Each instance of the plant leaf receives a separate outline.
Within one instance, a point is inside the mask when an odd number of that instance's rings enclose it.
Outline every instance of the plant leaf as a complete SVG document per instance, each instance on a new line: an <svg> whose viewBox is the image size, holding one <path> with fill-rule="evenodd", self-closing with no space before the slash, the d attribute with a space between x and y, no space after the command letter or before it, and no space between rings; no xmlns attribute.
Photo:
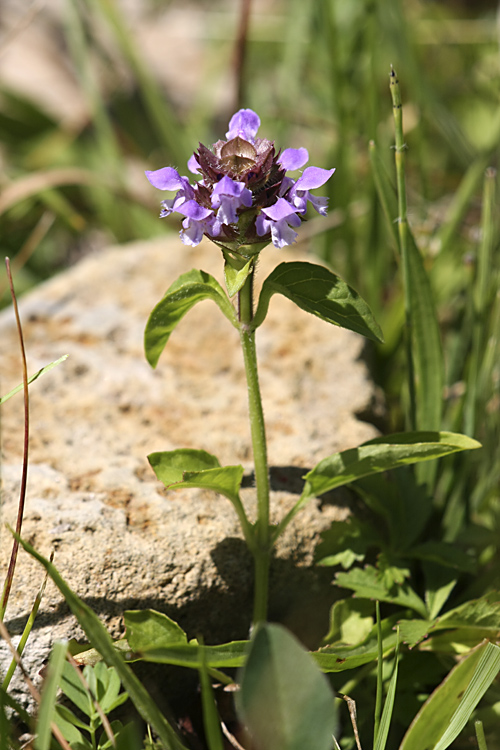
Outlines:
<svg viewBox="0 0 500 750"><path fill-rule="evenodd" d="M64 355L57 360L42 368L33 375L28 378L28 385L50 370L67 359L68 355ZM0 404L5 402L17 393L23 389L23 384L21 383L4 396L0 397Z"/></svg>
<svg viewBox="0 0 500 750"><path fill-rule="evenodd" d="M255 263L255 257L250 258L247 263L240 268L235 267L233 258L228 260L228 254L224 252L225 259L224 274L227 291L230 298L232 298L243 286L248 276L253 270Z"/></svg>
<svg viewBox="0 0 500 750"><path fill-rule="evenodd" d="M464 435L447 432L408 432L389 435L371 440L358 447L333 454L319 462L316 467L305 475L305 485L301 496L295 505L274 529L272 538L276 541L288 524L309 500L333 489L369 475L406 465L439 457L463 450L480 448L481 444L475 440Z"/></svg>
<svg viewBox="0 0 500 750"><path fill-rule="evenodd" d="M162 300L154 308L147 322L144 339L146 358L152 367L156 367L159 358L164 349L173 330L183 317L196 303L206 299L212 299L218 306L231 323L236 326L237 322L235 311L219 283L208 273L194 269L182 275L170 286Z"/></svg>
<svg viewBox="0 0 500 750"><path fill-rule="evenodd" d="M228 497L233 503L239 500L239 490L244 470L241 465L221 467L218 458L202 450L184 449L172 451L152 453L147 457L157 477L166 487L183 488L190 488L195 487L213 490Z"/></svg>
<svg viewBox="0 0 500 750"><path fill-rule="evenodd" d="M334 644L324 647L312 654L324 672L339 672L352 669L376 660L378 656L378 634L377 625L374 625L365 639L360 643L354 646L348 646L340 644ZM382 649L384 657L395 649L397 641L397 635L394 629L398 619L395 615L383 620L381 624L382 634Z"/></svg>
<svg viewBox="0 0 500 750"><path fill-rule="evenodd" d="M396 694L396 689L398 672L399 633L396 645L396 652L394 662L394 669L390 680L379 727L374 745L374 750L385 750L387 739L389 732Z"/></svg>
<svg viewBox="0 0 500 750"><path fill-rule="evenodd" d="M500 670L500 647L488 642L483 642L453 668L446 678L432 694L418 713L403 739L400 750L421 750L421 748L433 748L433 750L445 750L454 741L470 718L472 712Z"/></svg>
<svg viewBox="0 0 500 750"><path fill-rule="evenodd" d="M253 528L248 519L240 497L239 492L244 471L242 465L221 467L217 458L205 451L190 449L181 449L173 451L153 453L147 457L158 479L168 488L178 489L183 488L198 488L211 490L224 496L229 499L235 509L238 516L245 539L250 548L253 549L254 539Z"/></svg>
<svg viewBox="0 0 500 750"><path fill-rule="evenodd" d="M303 495L316 496L365 476L406 465L439 457L463 450L476 449L482 446L476 440L463 435L446 432L410 432L408 433L399 433L374 439L363 444L357 448L346 450L323 459L312 471L305 475L306 484Z"/></svg>
<svg viewBox="0 0 500 750"><path fill-rule="evenodd" d="M335 578L337 585L353 590L356 596L376 600L389 602L404 607L412 608L427 620L427 610L425 604L407 582L388 588L378 570L370 565L363 568L355 568L347 572L338 572Z"/></svg>
<svg viewBox="0 0 500 750"><path fill-rule="evenodd" d="M52 649L43 688L37 723L37 734L35 744L36 750L48 750L51 743L51 724L54 719L54 713L57 693L65 663L68 646L67 641L63 642L56 642Z"/></svg>
<svg viewBox="0 0 500 750"><path fill-rule="evenodd" d="M373 603L366 600L359 600L352 598L339 600L332 605L330 612L330 626L329 631L323 639L324 644L333 645L337 643L355 645L366 639L373 627L374 621L373 617L374 609Z"/></svg>
<svg viewBox="0 0 500 750"><path fill-rule="evenodd" d="M126 637L130 647L134 651L150 648L155 648L177 644L187 644L187 636L180 626L166 615L151 609L143 610L129 610L124 613L124 621L126 629Z"/></svg>
<svg viewBox="0 0 500 750"><path fill-rule="evenodd" d="M330 750L337 723L333 693L328 682L311 657L288 631L281 626L267 624L260 626L251 642L247 660L240 679L241 688L237 696L237 710L247 727L259 750L302 750L307 747L317 750Z"/></svg>
<svg viewBox="0 0 500 750"><path fill-rule="evenodd" d="M383 342L383 334L367 304L358 293L325 267L305 262L296 261L279 264L266 279L263 284L253 322L253 327L257 328L265 320L272 295L278 293L288 298L302 309L332 324L354 331L374 341Z"/></svg>
<svg viewBox="0 0 500 750"><path fill-rule="evenodd" d="M220 668L241 667L244 663L248 647L248 641L236 641L214 646L202 646L195 639L187 644L176 644L150 647L146 645L138 651L132 653L129 658L131 662L140 660L149 662L176 665L199 670L205 661L207 668Z"/></svg>

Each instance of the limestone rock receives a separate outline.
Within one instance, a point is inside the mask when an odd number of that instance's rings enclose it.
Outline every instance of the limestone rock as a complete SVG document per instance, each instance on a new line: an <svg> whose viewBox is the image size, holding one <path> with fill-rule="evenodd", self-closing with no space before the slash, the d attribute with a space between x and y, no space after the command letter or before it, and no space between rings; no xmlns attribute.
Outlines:
<svg viewBox="0 0 500 750"><path fill-rule="evenodd" d="M157 481L146 459L148 453L182 447L201 448L217 455L222 464L242 463L248 473L244 500L253 513L252 467L244 374L237 333L210 300L193 307L175 330L155 371L145 362L142 331L150 311L177 276L198 267L223 280L220 251L208 243L190 249L169 238L113 248L92 256L26 295L20 303L30 374L66 353L69 359L30 385L31 415L30 468L23 536L47 557L55 549L55 565L75 591L98 612L114 636L120 635L123 610L154 606L178 620L191 637L201 633L207 643L246 636L251 616L252 563L241 538L235 513L227 500L199 490L166 491ZM354 416L366 410L375 393L360 355L364 340L355 334L333 327L298 309L289 301L275 294L266 321L256 334L272 471L273 521L278 520L298 497L301 475L327 454L356 445L376 435L374 428ZM323 614L322 633L333 594L328 579L311 570L313 550L321 530L347 513L346 493L336 493L334 502L313 502L296 518L279 544L272 575L271 615L292 623L308 640L309 606ZM11 542L3 523L15 524L23 443L22 393L2 406L2 482L0 577L4 578ZM54 639L82 635L54 585L49 581L25 660L36 673ZM44 574L37 563L21 551L5 623L13 634L20 633ZM19 347L11 309L0 314L0 369L3 393L21 381ZM298 251L269 248L263 255L257 278L263 279L278 262L303 258Z"/></svg>

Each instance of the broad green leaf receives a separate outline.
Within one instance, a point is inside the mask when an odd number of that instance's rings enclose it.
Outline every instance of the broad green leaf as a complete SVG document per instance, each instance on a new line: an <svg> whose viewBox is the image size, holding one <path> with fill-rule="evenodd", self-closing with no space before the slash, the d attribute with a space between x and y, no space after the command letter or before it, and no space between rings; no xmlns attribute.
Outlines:
<svg viewBox="0 0 500 750"><path fill-rule="evenodd" d="M272 295L278 293L288 298L302 309L332 324L354 331L375 341L383 342L383 335L368 306L358 293L325 267L305 262L296 261L279 264L266 279L263 284L253 322L253 327L257 328L265 320Z"/></svg>
<svg viewBox="0 0 500 750"><path fill-rule="evenodd" d="M130 647L134 651L150 648L155 648L177 644L187 644L187 635L177 623L164 614L150 609L144 610L129 610L124 613L124 621L126 629L126 637Z"/></svg>
<svg viewBox="0 0 500 750"><path fill-rule="evenodd" d="M489 628L493 631L499 627L500 617L500 591L491 591L481 598L474 600L470 600L448 612L438 619L439 628L467 627L474 628L478 627Z"/></svg>
<svg viewBox="0 0 500 750"><path fill-rule="evenodd" d="M50 370L67 359L68 355L63 355L62 357L46 366L42 368L37 372L33 375L28 378L28 385ZM21 383L4 396L0 397L0 404L5 402L17 393L23 389L23 384Z"/></svg>
<svg viewBox="0 0 500 750"><path fill-rule="evenodd" d="M157 477L166 487L183 488L190 488L195 487L209 489L224 495L234 502L239 500L239 491L244 470L242 465L221 467L217 459L204 451L183 449L174 451L149 454L148 459Z"/></svg>
<svg viewBox="0 0 500 750"><path fill-rule="evenodd" d="M128 665L124 663L122 655L116 649L108 633L97 616L72 590L60 575L54 565L13 532L15 536L26 551L42 564L60 591L71 611L78 621L89 640L100 653L108 665L114 666L120 678L121 682L143 719L150 724L168 750L186 750L184 746L173 729L158 708L144 687Z"/></svg>
<svg viewBox="0 0 500 750"><path fill-rule="evenodd" d="M400 750L445 750L456 738L470 718L472 712L500 670L500 647L484 641L453 668L449 674L428 699L415 718L403 739Z"/></svg>
<svg viewBox="0 0 500 750"><path fill-rule="evenodd" d="M340 600L334 603L330 611L330 626L329 631L323 640L324 644L333 645L336 643L355 645L363 642L372 630L374 622L374 606L372 602L365 600L358 600L352 598Z"/></svg>
<svg viewBox="0 0 500 750"><path fill-rule="evenodd" d="M324 459L311 471L305 475L306 484L303 495L307 497L316 496L365 476L406 465L439 457L463 450L474 449L481 447L478 442L464 435L446 432L413 432L411 433L398 433L369 441L356 448L337 453Z"/></svg>
<svg viewBox="0 0 500 750"><path fill-rule="evenodd" d="M241 465L221 467L217 458L211 454L201 450L185 449L181 449L173 451L152 453L147 457L158 479L168 488L178 489L183 488L196 488L207 489L223 495L231 501L237 513L246 542L252 549L254 536L251 524L248 520L239 493L244 470Z"/></svg>
<svg viewBox="0 0 500 750"><path fill-rule="evenodd" d="M354 646L349 646L341 644L334 644L321 648L312 654L324 672L339 672L355 668L376 660L378 656L378 635L377 626L374 625L365 639L360 643ZM397 639L397 635L395 631L398 616L392 616L383 620L381 624L382 634L382 651L384 657L395 650Z"/></svg>
<svg viewBox="0 0 500 750"><path fill-rule="evenodd" d="M165 347L172 332L176 326L185 315L196 303L206 299L212 299L219 307L223 313L233 325L237 326L237 320L235 312L220 284L209 274L200 270L191 270L181 276L170 286L162 300L154 308L147 323L145 333L145 348L146 358L152 367L156 367L159 358Z"/></svg>
<svg viewBox="0 0 500 750"><path fill-rule="evenodd" d="M335 578L337 585L353 590L356 596L371 599L388 602L404 607L412 608L427 620L427 610L425 604L407 582L387 588L379 571L370 564L362 568L355 568L347 572L338 572Z"/></svg>
<svg viewBox="0 0 500 750"><path fill-rule="evenodd" d="M229 297L231 298L239 291L240 291L249 275L253 270L256 261L254 257L253 257L244 265L240 268L234 268L234 259L228 260L228 255L224 253L226 260L224 270L225 281Z"/></svg>
<svg viewBox="0 0 500 750"><path fill-rule="evenodd" d="M62 673L64 668L68 646L67 641L63 642L56 642L53 646L49 660L46 677L44 682L38 715L35 745L35 750L49 750L52 735L51 728L51 724L54 719L54 712L56 701L57 692L59 688Z"/></svg>
<svg viewBox="0 0 500 750"><path fill-rule="evenodd" d="M239 680L241 687L236 696L237 710L259 750L303 750L310 747L316 750L331 750L332 736L336 731L336 713L333 693L328 682L311 657L286 629L277 625L261 625L251 642L248 658Z"/></svg>

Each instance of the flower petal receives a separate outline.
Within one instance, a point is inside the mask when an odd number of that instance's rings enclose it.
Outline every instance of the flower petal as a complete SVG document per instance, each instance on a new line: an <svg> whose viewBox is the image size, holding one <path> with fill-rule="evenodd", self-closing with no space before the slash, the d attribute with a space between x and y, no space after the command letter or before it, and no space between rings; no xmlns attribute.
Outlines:
<svg viewBox="0 0 500 750"><path fill-rule="evenodd" d="M166 167L158 170L145 172L146 176L149 181L155 188L163 190L177 190L184 187L186 183L189 184L186 178L182 178L174 168L170 167Z"/></svg>
<svg viewBox="0 0 500 750"><path fill-rule="evenodd" d="M229 129L226 135L227 140L235 139L238 136L252 143L254 142L256 134L260 126L260 119L256 113L250 109L242 109L234 114L229 123Z"/></svg>
<svg viewBox="0 0 500 750"><path fill-rule="evenodd" d="M188 200L174 210L186 217L195 221L202 221L213 215L213 211L207 208L201 206L194 200Z"/></svg>
<svg viewBox="0 0 500 750"><path fill-rule="evenodd" d="M296 182L294 189L297 190L310 190L321 186L326 183L328 179L332 176L335 171L335 169L328 170L312 166L305 169L303 173Z"/></svg>
<svg viewBox="0 0 500 750"><path fill-rule="evenodd" d="M196 154L193 154L189 159L187 163L188 168L191 173L195 174L199 174L201 170L200 169L200 165L198 160Z"/></svg>
<svg viewBox="0 0 500 750"><path fill-rule="evenodd" d="M279 163L286 171L299 169L305 165L309 158L308 152L306 148L300 148L296 149L292 148L288 148L283 151L278 160Z"/></svg>
<svg viewBox="0 0 500 750"><path fill-rule="evenodd" d="M266 208L262 208L262 212L270 219L273 221L279 221L285 218L290 222L290 215L292 214L296 215L297 209L286 200L283 198L279 198L276 203L271 206ZM299 223L300 225L300 218Z"/></svg>

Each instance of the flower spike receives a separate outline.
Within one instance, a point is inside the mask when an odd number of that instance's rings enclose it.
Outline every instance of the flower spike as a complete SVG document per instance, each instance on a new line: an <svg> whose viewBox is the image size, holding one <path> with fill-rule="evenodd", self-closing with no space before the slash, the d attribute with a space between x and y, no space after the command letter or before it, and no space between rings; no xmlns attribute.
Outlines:
<svg viewBox="0 0 500 750"><path fill-rule="evenodd" d="M241 109L231 117L225 141L219 140L209 148L200 143L198 149L188 161L188 170L201 178L193 184L171 167L146 172L147 179L157 189L175 192L174 197L162 201L160 217L165 217L176 211L183 216L181 238L184 244L195 246L206 236L224 248L245 255L256 253L271 241L278 249L296 241L298 228L305 217L308 201L320 215L327 215L327 198L312 195L309 191L325 184L335 171L308 166L296 180L285 173L303 168L310 157L306 148L288 148L276 155L273 141L257 137L261 119L250 109ZM253 252L249 247L253 245L259 246Z"/></svg>

